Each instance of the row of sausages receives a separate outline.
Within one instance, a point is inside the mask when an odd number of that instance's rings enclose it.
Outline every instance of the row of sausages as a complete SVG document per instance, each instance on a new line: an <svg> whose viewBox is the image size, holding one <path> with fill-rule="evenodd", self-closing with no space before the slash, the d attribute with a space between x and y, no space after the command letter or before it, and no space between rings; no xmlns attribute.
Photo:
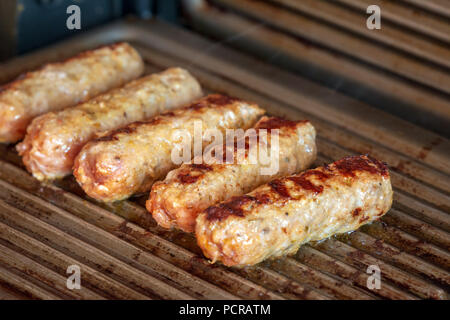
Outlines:
<svg viewBox="0 0 450 320"><path fill-rule="evenodd" d="M146 207L160 226L167 228L179 228L187 232L195 232L200 246L207 257L230 266L252 265L268 258L296 252L300 245L308 241L324 239L334 234L351 231L380 217L388 211L392 202L392 191L387 165L367 156L353 156L319 168L305 171L316 159L315 129L308 120L294 121L264 115L265 111L256 104L219 94L203 96L200 84L188 71L176 67L143 77L144 64L139 54L128 43L119 43L83 53L63 62L50 64L2 87L0 91L0 142L11 143L24 139L16 147L28 171L40 181L57 179L72 173L85 192L94 199L107 202L125 199L133 195L150 192ZM223 143L212 144L203 151L211 156L206 164L197 156L182 164L173 162L173 150L180 146L180 140L174 132L182 129L193 138L198 122L204 130L212 129L226 136L229 129L253 129L252 134L236 138L231 145ZM272 172L260 174L266 164L252 161L250 155L273 149L278 168ZM202 148L212 137L200 135ZM187 142L190 151L195 147L192 139ZM231 160L223 156L232 154ZM247 143L252 139L258 143Z"/></svg>

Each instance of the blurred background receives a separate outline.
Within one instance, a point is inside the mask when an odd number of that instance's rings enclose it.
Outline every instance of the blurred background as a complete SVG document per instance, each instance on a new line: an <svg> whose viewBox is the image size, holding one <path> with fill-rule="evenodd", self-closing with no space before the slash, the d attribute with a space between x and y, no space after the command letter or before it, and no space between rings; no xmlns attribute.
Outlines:
<svg viewBox="0 0 450 320"><path fill-rule="evenodd" d="M269 1L235 0L46 0L1 0L0 5L0 61L28 52L119 19L161 19L241 51L358 100L407 120L427 129L448 137L450 133L450 0L273 0ZM70 30L64 27L68 16L65 9L72 4L79 5L82 15L82 30ZM366 10L372 3L381 7L381 29L370 30L366 25L369 15Z"/></svg>

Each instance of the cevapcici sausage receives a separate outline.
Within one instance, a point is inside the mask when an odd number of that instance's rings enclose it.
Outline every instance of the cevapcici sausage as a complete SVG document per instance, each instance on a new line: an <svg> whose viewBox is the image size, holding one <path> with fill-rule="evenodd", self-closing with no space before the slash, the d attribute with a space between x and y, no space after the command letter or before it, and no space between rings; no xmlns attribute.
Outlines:
<svg viewBox="0 0 450 320"><path fill-rule="evenodd" d="M6 85L0 89L0 142L12 143L22 139L28 124L35 117L50 111L58 110L75 105L123 84L140 76L145 68L139 53L127 43L120 43L103 47L90 51L86 51L74 57L62 62L49 64L38 70L27 73L17 80Z"/></svg>
<svg viewBox="0 0 450 320"><path fill-rule="evenodd" d="M274 180L243 196L233 198L218 205L210 207L198 216L196 224L196 234L198 243L206 256L215 262L219 260L228 266L241 266L257 264L267 258L296 253L301 244L314 240L324 239L334 234L351 231L384 215L391 207L393 194L388 169L384 164L367 156L355 156L342 159L324 167L306 171L300 174Z"/></svg>
<svg viewBox="0 0 450 320"><path fill-rule="evenodd" d="M178 107L198 98L203 94L199 84L186 70L178 68L171 68L163 72L150 75L133 81L121 88L115 89L77 106L56 112L51 112L34 119L27 130L27 134L23 142L17 146L18 153L23 156L23 161L29 171L39 180L45 180L59 178L71 173L75 157L84 145L100 133L121 127L136 121L147 119L164 110Z"/></svg>
<svg viewBox="0 0 450 320"><path fill-rule="evenodd" d="M167 228L175 226L187 232L193 232L197 215L210 206L229 198L247 193L264 183L268 182L274 178L296 173L309 167L316 158L315 129L308 121L291 121L278 118L263 117L255 126L255 143L250 144L251 136L241 138L243 143L229 146L223 145L224 151L219 157L214 157L206 164L185 164L169 173L164 181L158 181L153 186L146 207L160 225ZM273 129L278 129L278 150L273 150L279 154L276 158L277 164L271 173L269 169L266 174L261 174L261 169L268 166L260 161L254 161L250 156L253 148L258 153L258 143L264 143L260 136L261 128L267 134L266 143L260 146L264 149L271 149L271 133ZM234 153L233 162L229 163L225 159L227 151ZM241 161L237 161L241 151L245 156Z"/></svg>
<svg viewBox="0 0 450 320"><path fill-rule="evenodd" d="M152 184L157 180L162 178L171 170L178 166L172 159L172 150L181 144L192 146L194 139L184 142L175 133L183 131L193 137L195 133L196 123L202 125L202 130L217 129L223 132L227 129L251 127L264 112L256 105L223 95L209 95L183 108L157 116L146 122L134 123L128 126L101 138L88 143L77 156L74 167L74 175L79 183L88 195L98 200L107 201L121 200L134 194L149 191ZM202 134L201 139L205 139Z"/></svg>

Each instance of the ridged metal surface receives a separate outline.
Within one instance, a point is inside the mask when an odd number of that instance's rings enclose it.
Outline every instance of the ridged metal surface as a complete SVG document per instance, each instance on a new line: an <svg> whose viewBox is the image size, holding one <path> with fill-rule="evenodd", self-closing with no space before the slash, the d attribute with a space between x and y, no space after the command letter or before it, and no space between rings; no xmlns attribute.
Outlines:
<svg viewBox="0 0 450 320"><path fill-rule="evenodd" d="M192 235L177 231L168 231L158 227L144 207L145 197L109 204L99 204L85 196L72 177L50 184L41 184L25 171L13 146L0 146L0 282L32 298L47 299L374 299L447 299L450 282L449 155L449 140L375 109L365 104L223 46L212 43L191 33L162 22L135 22L118 23L2 65L1 81L5 82L25 69L31 69L47 61L69 56L81 50L108 42L122 40L131 42L145 58L148 73L172 66L185 67L197 77L207 92L221 92L257 102L270 113L294 119L310 119L318 131L319 155L317 165L352 154L368 153L390 164L395 194L393 209L382 219L350 234L303 246L295 256L265 262L257 266L243 269L227 268L218 264L212 265L203 257ZM67 267L74 264L81 266L82 290L66 289ZM382 275L381 289L367 289L368 265L378 265Z"/></svg>
<svg viewBox="0 0 450 320"><path fill-rule="evenodd" d="M377 107L419 124L441 134L450 135L449 87L450 83L450 42L448 38L450 24L445 15L445 8L449 9L450 5L443 2L440 9L432 12L422 9L419 4L428 0L401 1L307 0L303 1L289 0L241 0L212 0L207 2L195 1L204 5L187 6L190 26L201 32L225 41L229 44L252 53L272 63L280 66ZM367 3L380 5L381 14L381 30L370 30L366 27Z"/></svg>

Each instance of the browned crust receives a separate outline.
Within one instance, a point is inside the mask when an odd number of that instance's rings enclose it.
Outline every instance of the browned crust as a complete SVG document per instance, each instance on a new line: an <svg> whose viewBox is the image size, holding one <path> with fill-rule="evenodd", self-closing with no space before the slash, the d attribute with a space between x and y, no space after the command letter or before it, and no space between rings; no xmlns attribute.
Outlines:
<svg viewBox="0 0 450 320"><path fill-rule="evenodd" d="M316 194L319 194L323 192L323 185L317 185L313 183L310 179L310 177L314 177L315 179L320 181L324 183L328 179L332 176L325 172L315 169L309 170L302 174L298 176L289 177L288 179L298 186L304 190L310 191Z"/></svg>
<svg viewBox="0 0 450 320"><path fill-rule="evenodd" d="M258 123L255 128L264 129L277 129L289 127L295 128L298 124L303 123L309 123L309 121L307 120L301 120L297 121L289 120L278 117L263 117Z"/></svg>
<svg viewBox="0 0 450 320"><path fill-rule="evenodd" d="M118 140L120 134L133 134L140 126L150 126L159 124L182 113L187 110L192 110L200 112L200 113L207 109L225 107L232 103L240 101L245 102L244 100L220 94L211 94L174 111L167 111L146 121L140 121L134 122L124 127L112 131L107 134L92 141L92 143L99 142L104 142Z"/></svg>
<svg viewBox="0 0 450 320"><path fill-rule="evenodd" d="M244 217L249 208L260 205L277 202L283 202L295 199L293 194L300 194L309 193L320 194L323 190L327 180L334 176L339 175L346 177L355 177L358 172L367 172L374 175L380 175L384 177L389 177L389 172L386 164L367 155L360 156L353 156L344 158L329 165L306 171L300 174L273 180L268 185L270 189L260 189L265 187L263 186L255 190L252 195L246 195L233 198L230 200L209 208L205 210L206 214L206 219L210 221L220 221L225 219L230 216ZM289 188L286 184L292 184Z"/></svg>
<svg viewBox="0 0 450 320"><path fill-rule="evenodd" d="M361 171L365 171L369 172L373 174L379 174L388 178L389 174L387 164L380 161L367 155L362 156L354 156L346 157L340 160L333 163L332 165L335 166L341 175L346 176L354 177L356 172ZM328 168L330 166L325 166Z"/></svg>

